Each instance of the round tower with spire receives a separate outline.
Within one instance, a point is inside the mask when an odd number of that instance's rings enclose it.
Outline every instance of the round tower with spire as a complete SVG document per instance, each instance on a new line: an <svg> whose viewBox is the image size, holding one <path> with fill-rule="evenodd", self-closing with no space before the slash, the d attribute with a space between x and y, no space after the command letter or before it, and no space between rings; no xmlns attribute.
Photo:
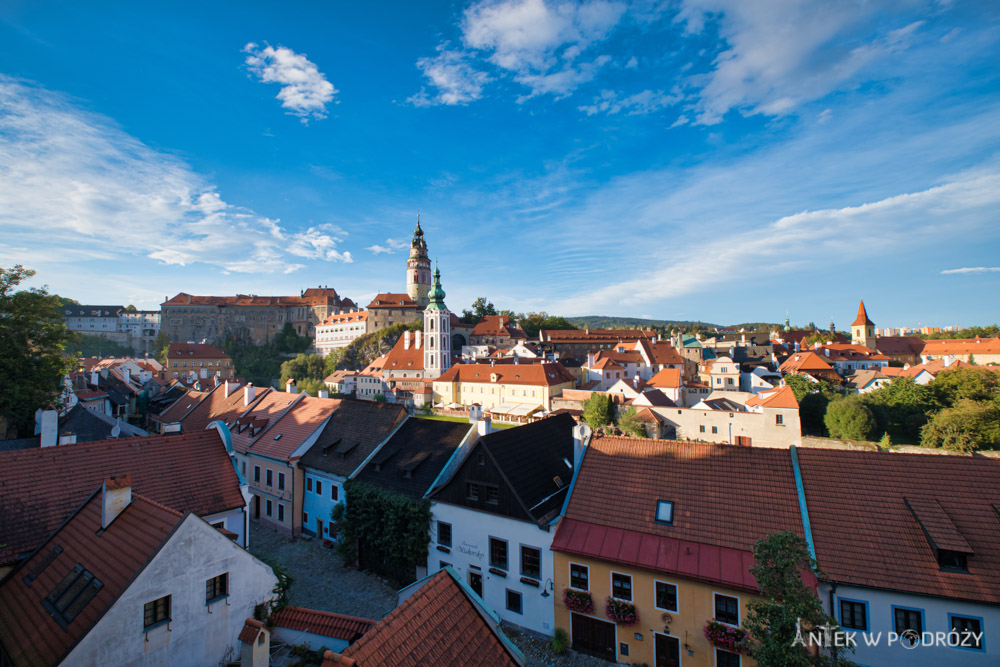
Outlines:
<svg viewBox="0 0 1000 667"><path fill-rule="evenodd" d="M424 378L439 378L451 365L451 336L450 332L451 314L444 302L445 294L440 282L440 270L435 267L433 288L429 294L429 299L423 314L424 320Z"/></svg>
<svg viewBox="0 0 1000 667"><path fill-rule="evenodd" d="M869 319L863 300L860 302L857 316L851 327L852 337L852 343L867 347L872 350L876 349L875 323Z"/></svg>
<svg viewBox="0 0 1000 667"><path fill-rule="evenodd" d="M431 267L426 244L418 215L416 228L411 242L410 253L407 263L407 295L422 308L426 307L429 301L428 296L431 286Z"/></svg>

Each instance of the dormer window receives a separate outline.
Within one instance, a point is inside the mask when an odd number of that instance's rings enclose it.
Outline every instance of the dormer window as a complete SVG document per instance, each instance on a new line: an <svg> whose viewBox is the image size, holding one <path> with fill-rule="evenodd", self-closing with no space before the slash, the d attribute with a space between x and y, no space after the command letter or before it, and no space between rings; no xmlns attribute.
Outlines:
<svg viewBox="0 0 1000 667"><path fill-rule="evenodd" d="M937 552L937 558L939 566L942 570L968 572L968 554L954 551L939 549Z"/></svg>
<svg viewBox="0 0 1000 667"><path fill-rule="evenodd" d="M662 524L669 525L673 525L674 507L674 503L670 501L659 500L657 504L656 515L656 522Z"/></svg>

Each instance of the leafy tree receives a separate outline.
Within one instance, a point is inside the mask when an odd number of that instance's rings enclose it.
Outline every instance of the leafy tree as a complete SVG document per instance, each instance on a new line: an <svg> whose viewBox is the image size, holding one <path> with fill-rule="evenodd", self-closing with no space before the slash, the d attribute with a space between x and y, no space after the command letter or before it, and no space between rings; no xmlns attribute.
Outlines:
<svg viewBox="0 0 1000 667"><path fill-rule="evenodd" d="M583 405L583 420L590 426L595 429L603 427L611 423L613 414L613 407L610 396L596 392L586 399Z"/></svg>
<svg viewBox="0 0 1000 667"><path fill-rule="evenodd" d="M876 390L864 395L863 401L871 409L879 424L879 429L884 432L890 429L895 433L907 435L914 438L919 436L920 430L927 420L927 415L940 407L935 391L928 385L920 385L915 383L912 378L899 377Z"/></svg>
<svg viewBox="0 0 1000 667"><path fill-rule="evenodd" d="M857 440L870 440L877 432L877 424L872 412L860 397L854 396L831 403L828 407L824 420L830 437Z"/></svg>
<svg viewBox="0 0 1000 667"><path fill-rule="evenodd" d="M221 347L232 359L238 377L259 386L268 386L280 375L281 361L280 353L274 343L259 346L252 343L249 339L230 336L222 342Z"/></svg>
<svg viewBox="0 0 1000 667"><path fill-rule="evenodd" d="M889 450L892 446L892 442L889 433L885 432L879 442L879 448L883 450Z"/></svg>
<svg viewBox="0 0 1000 667"><path fill-rule="evenodd" d="M165 366L167 365L167 355L169 350L170 340L168 336L165 332L161 331L156 337L153 344L154 353L155 359Z"/></svg>
<svg viewBox="0 0 1000 667"><path fill-rule="evenodd" d="M816 343L825 344L834 342L834 335L828 331L815 330L802 341L805 346L811 347Z"/></svg>
<svg viewBox="0 0 1000 667"><path fill-rule="evenodd" d="M296 332L294 327L290 322L286 322L281 332L275 335L275 344L279 352L286 353L302 353L309 349L313 340L305 336L301 336Z"/></svg>
<svg viewBox="0 0 1000 667"><path fill-rule="evenodd" d="M280 383L283 388L288 379L294 379L298 382L305 380L317 380L321 381L326 377L326 362L320 355L303 353L281 364L280 371Z"/></svg>
<svg viewBox="0 0 1000 667"><path fill-rule="evenodd" d="M975 326L960 330L951 332L943 331L932 334L921 334L919 337L930 340L949 339L960 339L980 337L981 338L988 338L1000 336L1000 325L994 324L983 326Z"/></svg>
<svg viewBox="0 0 1000 667"><path fill-rule="evenodd" d="M324 359L326 367L325 371L326 375L329 375L336 371L339 363L343 356L345 348L335 348L330 350L326 357Z"/></svg>
<svg viewBox="0 0 1000 667"><path fill-rule="evenodd" d="M993 449L1000 448L1000 409L996 402L976 401L968 399L961 399L952 407L940 410L921 431L921 445L927 447L938 447L956 451L969 452L981 449Z"/></svg>
<svg viewBox="0 0 1000 667"><path fill-rule="evenodd" d="M636 410L634 406L628 406L619 412L617 425L620 430L627 435L644 438L648 436L644 423L636 417Z"/></svg>
<svg viewBox="0 0 1000 667"><path fill-rule="evenodd" d="M826 648L816 652L796 640L798 629L802 628L803 632L826 627L837 628L837 622L824 612L819 598L803 581L803 574L817 568L804 539L790 532L786 531L765 537L756 543L754 549L754 563L749 570L758 583L760 597L747 602L747 613L744 625L750 636L749 653L760 667L795 667L832 666L844 667L855 664Z"/></svg>
<svg viewBox="0 0 1000 667"><path fill-rule="evenodd" d="M821 392L815 392L805 395L799 402L799 410L801 426L804 432L815 435L824 436L828 434L825 418L826 413L831 402L827 395Z"/></svg>
<svg viewBox="0 0 1000 667"><path fill-rule="evenodd" d="M808 394L815 392L817 388L816 384L808 379L803 375L794 373L790 373L784 377L785 384L792 389L797 401L801 403L804 397Z"/></svg>
<svg viewBox="0 0 1000 667"><path fill-rule="evenodd" d="M35 275L35 271L15 264L10 270L0 269L0 371L0 375L5 381L4 389L0 394L0 416L8 424L6 436L11 437L31 432L36 409L47 407L57 400L63 375L72 368L72 360L63 353L70 336L61 309L61 298L49 294L46 287L14 291L19 284Z"/></svg>
<svg viewBox="0 0 1000 667"><path fill-rule="evenodd" d="M125 310L129 312L137 312L137 308L133 305L131 304L127 306Z"/></svg>
<svg viewBox="0 0 1000 667"><path fill-rule="evenodd" d="M134 355L134 349L99 335L86 334L71 332L67 345L67 351L72 353L78 357L130 357Z"/></svg>
<svg viewBox="0 0 1000 667"><path fill-rule="evenodd" d="M473 303L471 309L464 309L460 320L467 324L476 324L484 317L498 314L497 310L492 302L488 301L487 297L479 297Z"/></svg>
<svg viewBox="0 0 1000 667"><path fill-rule="evenodd" d="M518 315L516 319L529 338L536 338L542 329L553 330L574 330L579 328L563 317L555 316L551 316L544 312L531 313Z"/></svg>
<svg viewBox="0 0 1000 667"><path fill-rule="evenodd" d="M943 406L951 406L962 400L967 399L979 401L990 400L1000 392L1000 373L984 367L975 368L957 368L939 373L936 378L927 385L932 391L936 392L937 398Z"/></svg>
<svg viewBox="0 0 1000 667"><path fill-rule="evenodd" d="M308 393L311 397L316 397L319 395L319 391L327 389L326 385L322 380L308 378L301 381L297 381L297 388L300 393Z"/></svg>
<svg viewBox="0 0 1000 667"><path fill-rule="evenodd" d="M328 374L338 369L361 371L375 359L392 349L395 344L405 331L421 331L424 323L420 321L408 323L401 323L373 332L362 335L341 350L333 368L327 363Z"/></svg>

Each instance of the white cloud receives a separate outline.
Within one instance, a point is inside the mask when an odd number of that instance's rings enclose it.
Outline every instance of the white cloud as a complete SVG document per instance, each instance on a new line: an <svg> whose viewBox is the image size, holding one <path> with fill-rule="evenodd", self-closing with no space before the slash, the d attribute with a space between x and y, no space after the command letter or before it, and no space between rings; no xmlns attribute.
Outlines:
<svg viewBox="0 0 1000 667"><path fill-rule="evenodd" d="M393 254L398 250L404 249L409 247L409 243L404 240L399 240L388 238L385 246L376 244L366 248L364 248L376 255L383 254Z"/></svg>
<svg viewBox="0 0 1000 667"><path fill-rule="evenodd" d="M446 43L438 46L438 56L419 58L417 65L429 82L438 92L432 95L428 94L425 88L407 100L416 106L429 106L437 104L450 105L463 105L481 98L483 86L491 79L486 73L471 66L469 56L463 52L448 49Z"/></svg>
<svg viewBox="0 0 1000 667"><path fill-rule="evenodd" d="M1000 267L966 267L962 268L952 269L946 270L942 270L940 274L944 275L962 274L977 273L1000 272Z"/></svg>
<svg viewBox="0 0 1000 667"><path fill-rule="evenodd" d="M638 66L638 62L637 58L633 55L625 65L626 69L633 69Z"/></svg>
<svg viewBox="0 0 1000 667"><path fill-rule="evenodd" d="M261 82L283 84L276 97L289 114L298 116L304 123L311 119L321 119L326 117L327 105L332 101L337 90L305 55L296 53L290 49L280 46L276 48L269 46L261 48L256 44L251 42L246 45L243 50L247 55L245 63Z"/></svg>
<svg viewBox="0 0 1000 667"><path fill-rule="evenodd" d="M629 115L645 115L674 105L683 100L683 95L678 91L668 94L660 90L647 90L625 97L620 97L620 93L610 90L603 90L594 100L593 104L577 107L588 115L603 113L612 115L623 112Z"/></svg>
<svg viewBox="0 0 1000 667"><path fill-rule="evenodd" d="M43 248L51 261L72 261L80 258L80 248L87 248L92 257L147 258L174 265L206 264L232 272L285 273L306 266L295 259L352 262L351 254L337 249L345 234L337 228L323 224L292 232L279 222L225 202L215 188L180 159L152 149L112 124L107 118L82 111L61 96L0 75L0 215L0 227L9 246Z"/></svg>
<svg viewBox="0 0 1000 667"><path fill-rule="evenodd" d="M700 90L700 99L696 106L698 123L708 125L720 122L726 113L735 109L747 114L785 115L806 102L817 99L852 82L865 67L906 47L923 22L916 22L879 36L861 38L857 35L867 35L868 21L882 10L878 4L854 1L833 3L822 0L772 0L768 2L746 2L742 0L685 0L677 18L690 33L701 33L707 24L706 18L711 17L727 47L716 57L712 71L705 75L692 77L691 84Z"/></svg>

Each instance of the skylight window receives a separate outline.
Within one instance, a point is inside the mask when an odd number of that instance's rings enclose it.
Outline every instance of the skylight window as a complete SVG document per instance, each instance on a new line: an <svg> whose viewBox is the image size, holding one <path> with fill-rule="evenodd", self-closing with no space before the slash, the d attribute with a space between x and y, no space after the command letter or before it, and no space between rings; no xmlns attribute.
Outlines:
<svg viewBox="0 0 1000 667"><path fill-rule="evenodd" d="M672 525L673 523L674 509L674 502L661 500L657 502L656 518L656 522L661 524Z"/></svg>
<svg viewBox="0 0 1000 667"><path fill-rule="evenodd" d="M43 605L52 615L61 627L65 628L97 593L103 588L103 583L78 563L43 601Z"/></svg>

